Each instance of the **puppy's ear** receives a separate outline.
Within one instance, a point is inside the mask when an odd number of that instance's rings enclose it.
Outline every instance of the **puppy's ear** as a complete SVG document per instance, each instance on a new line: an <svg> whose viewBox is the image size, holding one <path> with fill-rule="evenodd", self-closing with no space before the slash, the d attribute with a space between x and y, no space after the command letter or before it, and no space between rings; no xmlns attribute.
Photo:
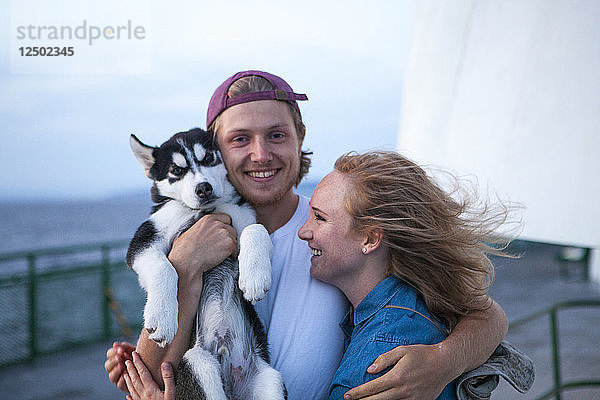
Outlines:
<svg viewBox="0 0 600 400"><path fill-rule="evenodd" d="M136 158L143 168L147 177L151 178L150 173L150 169L153 165L155 161L152 153L155 148L144 144L133 134L130 137L130 145L133 152Z"/></svg>

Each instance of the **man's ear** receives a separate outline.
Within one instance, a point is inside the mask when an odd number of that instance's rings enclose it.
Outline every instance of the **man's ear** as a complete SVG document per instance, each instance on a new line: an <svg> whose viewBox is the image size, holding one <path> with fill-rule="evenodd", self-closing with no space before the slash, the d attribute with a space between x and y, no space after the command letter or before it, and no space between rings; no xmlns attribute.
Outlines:
<svg viewBox="0 0 600 400"><path fill-rule="evenodd" d="M382 244L383 238L383 230L379 228L375 228L367 232L363 244L363 248L365 248L368 250L363 254L367 254L377 249Z"/></svg>
<svg viewBox="0 0 600 400"><path fill-rule="evenodd" d="M150 169L153 165L155 161L153 154L153 151L157 148L143 144L133 133L130 137L130 145L133 152L136 158L141 165L144 170L147 177L151 178L150 173Z"/></svg>

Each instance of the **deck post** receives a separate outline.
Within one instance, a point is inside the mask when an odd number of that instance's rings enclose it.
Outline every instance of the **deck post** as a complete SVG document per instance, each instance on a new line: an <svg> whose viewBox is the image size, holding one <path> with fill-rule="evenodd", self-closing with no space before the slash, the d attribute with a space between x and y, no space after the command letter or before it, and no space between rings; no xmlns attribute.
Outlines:
<svg viewBox="0 0 600 400"><path fill-rule="evenodd" d="M102 262L102 293L101 293L103 300L102 305L103 327L104 338L106 339L110 338L111 334L110 308L109 299L107 295L107 290L109 290L111 285L110 278L110 248L106 245L101 245Z"/></svg>
<svg viewBox="0 0 600 400"><path fill-rule="evenodd" d="M36 258L35 254L31 253L27 255L28 263L28 282L29 286L28 290L29 304L29 355L30 359L34 359L38 355L37 340L37 287L36 264Z"/></svg>

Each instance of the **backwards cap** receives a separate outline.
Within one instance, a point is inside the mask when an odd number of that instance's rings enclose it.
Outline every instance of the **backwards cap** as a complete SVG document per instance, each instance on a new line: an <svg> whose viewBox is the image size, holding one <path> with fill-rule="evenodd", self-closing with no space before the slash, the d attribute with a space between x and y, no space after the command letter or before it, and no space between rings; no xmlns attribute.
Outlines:
<svg viewBox="0 0 600 400"><path fill-rule="evenodd" d="M278 100L285 101L292 105L300 115L300 110L296 100L308 100L307 95L294 93L289 84L281 78L275 75L263 71L251 70L236 73L226 80L217 88L210 100L207 113L206 129L210 126L219 114L233 105L260 100ZM229 98L227 94L231 85L237 80L247 76L259 76L270 82L273 88L272 90L247 93L242 95Z"/></svg>

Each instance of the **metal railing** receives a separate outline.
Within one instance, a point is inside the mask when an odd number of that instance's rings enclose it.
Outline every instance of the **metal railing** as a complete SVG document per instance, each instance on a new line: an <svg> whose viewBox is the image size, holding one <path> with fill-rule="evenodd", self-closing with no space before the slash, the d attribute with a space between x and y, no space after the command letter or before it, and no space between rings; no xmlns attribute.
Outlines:
<svg viewBox="0 0 600 400"><path fill-rule="evenodd" d="M560 345L558 323L558 311L564 309L579 307L596 307L600 306L600 299L582 299L557 303L549 307L510 323L509 330L517 327L547 315L549 316L550 326L550 335L552 351L553 388L541 395L537 400L542 400L549 399L553 397L557 400L562 400L562 393L566 390L600 386L600 380L580 380L563 382L561 370L561 364Z"/></svg>
<svg viewBox="0 0 600 400"><path fill-rule="evenodd" d="M60 351L66 348L110 338L122 334L131 335L130 325L141 326L141 312L144 299L143 291L139 287L135 273L129 271L124 262L124 253L128 240L115 241L0 254L0 309L7 310L0 318L0 367L33 359L39 355ZM123 312L121 305L130 306ZM113 282L115 274L119 278Z"/></svg>
<svg viewBox="0 0 600 400"><path fill-rule="evenodd" d="M144 293L139 287L136 274L129 270L124 263L124 253L128 240L0 254L0 309L9 311L0 314L0 367L32 359L40 355L63 350L72 346L108 339L123 334L130 336L129 326L140 328L142 324L141 312L144 302ZM558 310L576 307L600 306L600 299L586 299L559 303L510 323L512 329L549 314L552 355L553 388L541 396L539 400L554 397L559 400L564 390L583 387L600 386L600 380L562 381L558 321ZM2 272L9 263L21 263L12 274ZM67 325L61 332L53 330L54 325ZM67 257L71 255L81 256L74 260ZM41 321L50 321L43 327ZM52 287L51 283L57 281L58 285ZM122 254L113 255L116 250Z"/></svg>

